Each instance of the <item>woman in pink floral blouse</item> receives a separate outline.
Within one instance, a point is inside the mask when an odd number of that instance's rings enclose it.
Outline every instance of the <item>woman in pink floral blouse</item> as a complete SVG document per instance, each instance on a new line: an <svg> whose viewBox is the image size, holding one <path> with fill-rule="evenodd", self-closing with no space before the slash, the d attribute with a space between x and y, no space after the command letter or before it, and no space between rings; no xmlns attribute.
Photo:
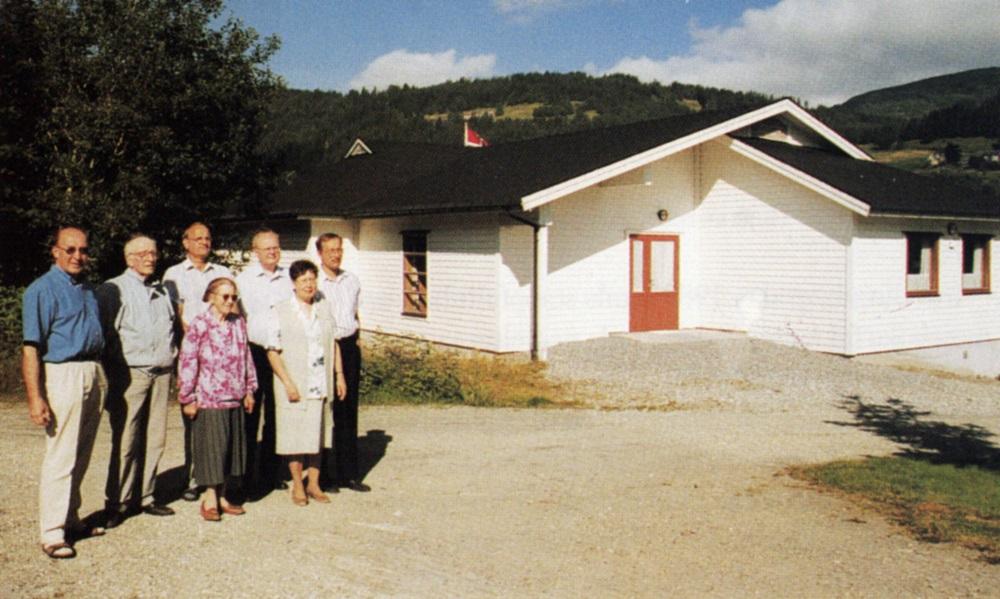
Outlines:
<svg viewBox="0 0 1000 599"><path fill-rule="evenodd" d="M246 445L244 436L243 411L252 412L254 402L253 395L258 383L248 344L245 320L238 313L236 284L231 278L215 278L207 287L202 301L209 302L209 308L192 320L185 334L180 352L178 369L180 385L179 398L184 415L192 419L194 476L199 485L205 487L201 508L201 516L208 521L220 521L220 511L230 515L241 515L246 512L242 506L230 503L225 496L226 478L243 476L246 457Z"/></svg>

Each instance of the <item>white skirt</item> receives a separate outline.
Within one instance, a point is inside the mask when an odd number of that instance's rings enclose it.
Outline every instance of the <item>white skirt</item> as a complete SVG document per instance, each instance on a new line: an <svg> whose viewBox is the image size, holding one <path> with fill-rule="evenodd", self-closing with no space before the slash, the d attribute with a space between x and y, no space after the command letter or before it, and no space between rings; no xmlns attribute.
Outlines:
<svg viewBox="0 0 1000 599"><path fill-rule="evenodd" d="M304 454L309 455L319 453L321 447L329 449L332 445L332 417L330 403L327 399L302 399L296 403L276 401L275 411L276 421L276 455L295 455Z"/></svg>

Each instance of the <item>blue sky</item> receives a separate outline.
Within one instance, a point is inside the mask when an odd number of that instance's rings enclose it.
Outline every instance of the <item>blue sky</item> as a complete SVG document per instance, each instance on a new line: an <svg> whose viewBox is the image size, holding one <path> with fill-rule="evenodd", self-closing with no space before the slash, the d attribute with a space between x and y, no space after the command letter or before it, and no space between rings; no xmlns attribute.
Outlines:
<svg viewBox="0 0 1000 599"><path fill-rule="evenodd" d="M330 0L228 0L225 14L231 14L264 35L277 34L283 46L270 65L292 88L342 90L364 87L383 89L391 84L428 85L462 77L482 78L532 71L584 71L597 75L615 72L631 73L643 80L677 81L795 96L812 103L834 104L860 92L964 69L1000 65L1000 4L992 0Z"/></svg>

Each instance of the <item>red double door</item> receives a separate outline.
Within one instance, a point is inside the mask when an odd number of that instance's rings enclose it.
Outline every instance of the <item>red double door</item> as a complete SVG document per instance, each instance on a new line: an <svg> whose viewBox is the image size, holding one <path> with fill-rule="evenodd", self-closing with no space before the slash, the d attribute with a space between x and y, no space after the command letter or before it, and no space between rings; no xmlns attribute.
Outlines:
<svg viewBox="0 0 1000 599"><path fill-rule="evenodd" d="M630 332L677 329L679 321L679 237L669 235L636 235L629 236L630 264Z"/></svg>

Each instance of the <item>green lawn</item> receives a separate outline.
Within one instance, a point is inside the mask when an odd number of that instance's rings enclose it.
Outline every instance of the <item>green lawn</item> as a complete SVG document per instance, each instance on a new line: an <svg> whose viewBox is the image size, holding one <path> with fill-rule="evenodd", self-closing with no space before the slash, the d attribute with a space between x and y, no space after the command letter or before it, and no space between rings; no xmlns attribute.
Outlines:
<svg viewBox="0 0 1000 599"><path fill-rule="evenodd" d="M985 559L993 563L1000 563L1000 472L992 468L933 463L927 460L904 457L880 457L856 461L840 461L814 466L793 469L792 475L825 488L837 490L867 502L907 528L919 539L931 542L954 542L982 551Z"/></svg>

